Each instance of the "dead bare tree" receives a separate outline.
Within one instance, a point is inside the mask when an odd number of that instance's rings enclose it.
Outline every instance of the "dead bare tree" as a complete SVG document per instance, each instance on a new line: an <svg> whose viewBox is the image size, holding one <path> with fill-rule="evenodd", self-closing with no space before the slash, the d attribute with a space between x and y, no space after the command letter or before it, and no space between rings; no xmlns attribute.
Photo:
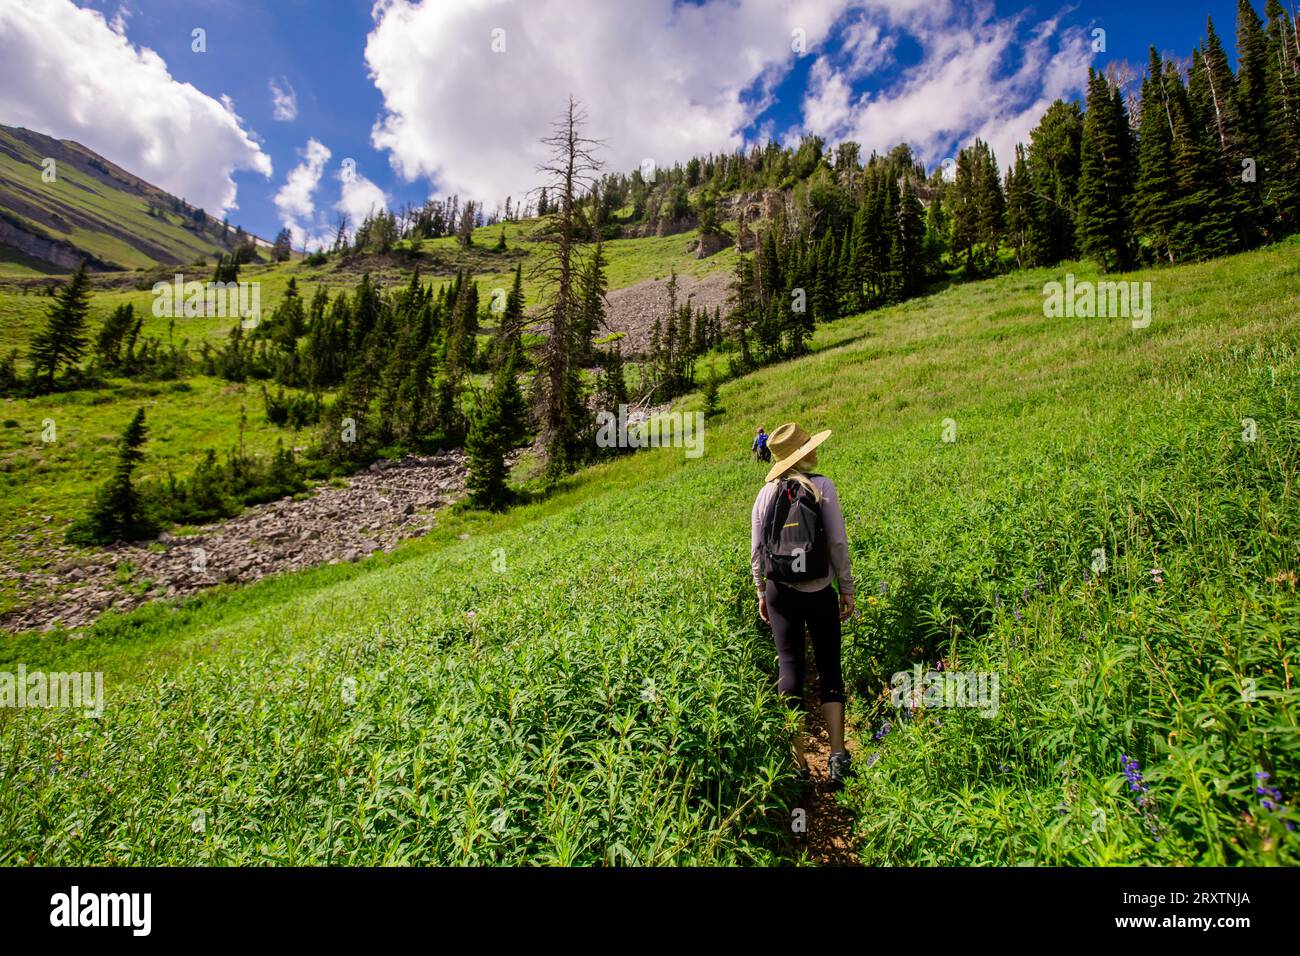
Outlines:
<svg viewBox="0 0 1300 956"><path fill-rule="evenodd" d="M539 417L548 474L555 477L577 466L583 458L582 431L587 410L582 399L577 357L580 343L575 341L577 303L575 254L580 244L589 237L576 205L578 196L592 188L603 165L595 155L604 143L584 136L588 117L580 102L570 95L565 111L552 125L552 132L540 141L550 150L550 158L537 169L547 178L544 187L553 203L539 233L543 250L529 276L538 284L542 303L531 323L545 335L540 358Z"/></svg>

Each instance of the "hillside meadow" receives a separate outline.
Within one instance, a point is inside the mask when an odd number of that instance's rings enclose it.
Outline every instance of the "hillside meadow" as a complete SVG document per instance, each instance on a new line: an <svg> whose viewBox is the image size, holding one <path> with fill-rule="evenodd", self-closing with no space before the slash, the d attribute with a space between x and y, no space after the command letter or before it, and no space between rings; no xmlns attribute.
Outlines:
<svg viewBox="0 0 1300 956"><path fill-rule="evenodd" d="M747 454L753 427L795 419L810 430L833 428L820 465L836 481L849 525L861 614L845 631L856 776L840 799L853 811L857 854L864 864L1296 864L1297 721L1297 366L1300 246L1295 240L1247 254L1124 277L1152 282L1154 321L1142 330L1122 318L1045 319L1042 286L1067 272L1096 279L1090 265L1015 273L821 327L813 355L726 383L700 459L673 448L642 452L577 473L545 497L496 517L462 510L430 537L356 566L321 568L122 617L109 614L84 634L24 635L0 643L0 669L102 670L107 704L98 719L70 710L0 709L0 862L11 864L764 864L809 862L790 822L801 801L784 737L790 721L775 696L771 636L757 623L748 568L748 510L763 474ZM942 663L945 671L997 676L997 708L894 708L887 697L892 673Z"/></svg>

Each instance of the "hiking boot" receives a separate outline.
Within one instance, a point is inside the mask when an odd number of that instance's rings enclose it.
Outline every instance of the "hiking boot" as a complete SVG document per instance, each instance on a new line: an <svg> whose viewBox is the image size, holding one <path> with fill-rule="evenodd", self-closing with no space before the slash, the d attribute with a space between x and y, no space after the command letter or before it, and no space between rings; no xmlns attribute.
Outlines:
<svg viewBox="0 0 1300 956"><path fill-rule="evenodd" d="M831 753L828 759L829 784L834 788L842 787L849 772L851 763L851 758L848 752Z"/></svg>

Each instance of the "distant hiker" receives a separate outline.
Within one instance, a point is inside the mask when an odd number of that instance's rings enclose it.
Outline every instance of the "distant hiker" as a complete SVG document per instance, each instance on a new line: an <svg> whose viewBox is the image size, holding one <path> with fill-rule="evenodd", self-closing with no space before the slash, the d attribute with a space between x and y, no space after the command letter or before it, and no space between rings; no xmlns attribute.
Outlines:
<svg viewBox="0 0 1300 956"><path fill-rule="evenodd" d="M756 461L767 462L771 461L771 453L768 447L768 436L764 429L760 426L753 442L751 450Z"/></svg>
<svg viewBox="0 0 1300 956"><path fill-rule="evenodd" d="M841 622L854 613L854 589L845 524L834 483L811 470L817 466L816 448L832 434L828 429L811 437L794 422L776 428L766 443L777 456L753 505L751 520L751 562L761 618L771 625L779 664L778 690L792 709L802 710L805 661L805 627L811 635L820 687L821 706L830 741L828 769L831 786L841 786L851 763L844 745L845 692L841 664ZM795 734L794 749L802 777L809 778L802 734ZM839 582L838 599L832 582Z"/></svg>

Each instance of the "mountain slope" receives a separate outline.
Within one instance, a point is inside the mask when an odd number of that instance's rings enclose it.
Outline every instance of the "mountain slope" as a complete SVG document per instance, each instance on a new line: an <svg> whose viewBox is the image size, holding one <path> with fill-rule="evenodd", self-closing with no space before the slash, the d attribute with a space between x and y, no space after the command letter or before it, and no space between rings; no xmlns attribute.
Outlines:
<svg viewBox="0 0 1300 956"><path fill-rule="evenodd" d="M844 653L855 719L878 734L856 738L858 781L847 794L864 863L1296 862L1300 837L1251 795L1257 772L1290 797L1300 788L1294 655L1300 640L1294 545L1299 530L1295 241L1239 256L1134 275L1153 281L1155 317L1143 331L1123 319L1045 319L1041 286L1060 273L1043 269L970 285L818 329L816 354L727 383L701 459L671 448L640 453L575 475L549 497L503 516L463 515L396 555L272 580L171 611L158 607L97 625L81 640L31 635L3 647L8 660L106 672L109 705L99 721L69 709L14 712L0 726L11 786L0 788L0 863L731 863L798 859L805 851L790 822L800 806L773 681L771 638L756 625L747 562L748 508L762 475L746 453L752 428L794 418L810 429L833 428L821 465L836 481L849 523L862 616L848 626ZM892 672L941 659L953 670L999 674L1000 708L933 710L905 721L880 698ZM1150 790L1130 792L1120 756L1138 760ZM1257 442L1240 438L1245 417L1259 422ZM1099 547L1109 558L1103 575L1090 571Z"/></svg>
<svg viewBox="0 0 1300 956"><path fill-rule="evenodd" d="M83 258L93 268L106 270L143 268L156 265L188 263L205 256L210 257L226 248L221 223L73 141L56 139L28 129L0 126L0 246L70 271ZM44 161L54 159L54 182L43 181ZM15 257L12 251L0 260Z"/></svg>

